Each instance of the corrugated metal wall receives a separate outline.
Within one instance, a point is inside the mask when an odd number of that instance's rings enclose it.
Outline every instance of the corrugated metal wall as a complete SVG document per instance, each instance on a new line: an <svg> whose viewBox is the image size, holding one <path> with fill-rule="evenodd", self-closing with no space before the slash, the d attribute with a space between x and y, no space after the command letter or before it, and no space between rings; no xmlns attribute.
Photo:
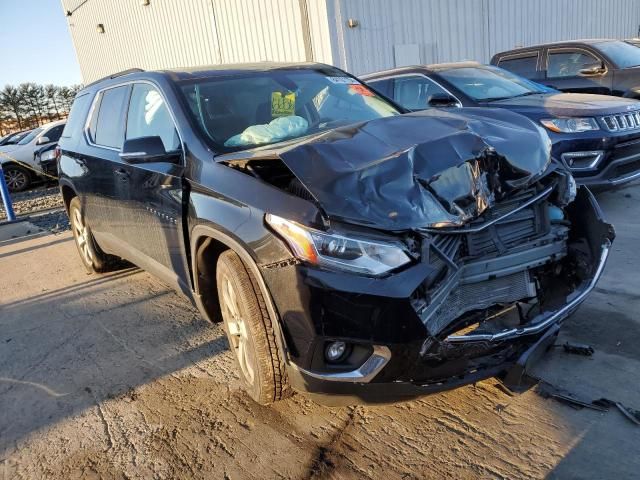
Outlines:
<svg viewBox="0 0 640 480"><path fill-rule="evenodd" d="M150 0L150 5L144 6L142 0L61 0L64 10L75 10L68 20L84 80L88 82L105 75L131 67L150 69L264 60L285 61L303 61L308 58L337 65L355 74L359 74L397 66L396 58L411 59L423 63L430 63L471 59L487 62L498 51L550 41L594 37L628 37L636 35L640 22L640 0ZM358 27L349 28L346 23L350 18L358 21ZM97 33L97 24L104 24L105 33ZM308 38L304 29L308 25Z"/></svg>
<svg viewBox="0 0 640 480"><path fill-rule="evenodd" d="M395 67L394 47L410 44L418 44L421 63L431 63L466 60L488 62L493 54L503 50L545 42L583 38L628 38L636 35L640 24L640 0L384 0L326 0L332 35L332 50L335 64L357 74ZM357 20L359 25L353 29L346 26L349 19Z"/></svg>
<svg viewBox="0 0 640 480"><path fill-rule="evenodd" d="M304 61L306 57L299 0L151 0L150 5L144 6L140 0L113 1L91 0L83 4L83 0L62 0L63 10L77 10L67 19L85 83L115 72L134 67L154 69L213 64L270 60L275 61ZM331 46L327 39L328 25L323 1L311 0L309 11L311 27L316 36L312 38L312 47L321 59L328 51L330 62ZM105 33L98 33L97 24L104 24ZM319 39L320 44L313 46L314 38Z"/></svg>

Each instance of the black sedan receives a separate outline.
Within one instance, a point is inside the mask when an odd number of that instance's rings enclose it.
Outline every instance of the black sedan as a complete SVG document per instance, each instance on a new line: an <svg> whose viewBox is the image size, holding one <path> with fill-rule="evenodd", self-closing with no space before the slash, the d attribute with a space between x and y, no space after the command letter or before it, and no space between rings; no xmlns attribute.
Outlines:
<svg viewBox="0 0 640 480"><path fill-rule="evenodd" d="M640 101L601 95L564 93L536 83L497 67L482 65L475 62L456 63L405 67L362 76L368 84L410 110L419 110L431 107L481 107L504 108L524 115L545 128L553 143L552 155L566 163L579 183L594 187L613 187L640 177Z"/></svg>

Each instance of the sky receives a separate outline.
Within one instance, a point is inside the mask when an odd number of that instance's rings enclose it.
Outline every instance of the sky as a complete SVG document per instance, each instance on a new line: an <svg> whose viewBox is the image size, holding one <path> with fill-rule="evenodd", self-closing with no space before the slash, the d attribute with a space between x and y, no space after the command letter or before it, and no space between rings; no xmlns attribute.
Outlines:
<svg viewBox="0 0 640 480"><path fill-rule="evenodd" d="M0 88L7 84L16 85L23 82L33 82L42 84L69 85L81 83L81 75L67 23L60 0L0 0Z"/></svg>

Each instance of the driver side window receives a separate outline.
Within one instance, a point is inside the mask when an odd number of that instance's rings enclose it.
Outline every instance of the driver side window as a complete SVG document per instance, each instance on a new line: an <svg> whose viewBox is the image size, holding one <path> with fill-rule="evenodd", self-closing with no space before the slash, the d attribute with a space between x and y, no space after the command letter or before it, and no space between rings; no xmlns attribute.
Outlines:
<svg viewBox="0 0 640 480"><path fill-rule="evenodd" d="M393 97L395 101L405 108L412 110L422 110L429 107L428 102L429 98L435 94L443 94L448 95L448 92L431 80L421 75L407 75L409 76L398 77L394 79Z"/></svg>
<svg viewBox="0 0 640 480"><path fill-rule="evenodd" d="M550 51L548 57L547 74L548 78L558 78L579 76L581 70L587 68L591 67L595 64L599 64L602 62L591 54L585 51L579 50L564 50L560 51Z"/></svg>
<svg viewBox="0 0 640 480"><path fill-rule="evenodd" d="M159 136L162 140L164 147L167 152L175 151L180 148L180 142L176 128L170 113L163 97L157 89L151 85L139 83L134 85L132 91L127 119L126 134L126 139L154 136Z"/></svg>

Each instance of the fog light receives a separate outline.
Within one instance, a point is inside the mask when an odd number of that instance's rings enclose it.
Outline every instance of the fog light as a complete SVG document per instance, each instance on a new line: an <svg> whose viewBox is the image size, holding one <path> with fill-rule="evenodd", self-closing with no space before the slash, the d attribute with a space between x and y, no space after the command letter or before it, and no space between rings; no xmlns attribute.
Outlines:
<svg viewBox="0 0 640 480"><path fill-rule="evenodd" d="M325 357L328 362L332 363L336 363L343 359L345 355L347 348L347 343L340 341L335 341L327 344L325 348Z"/></svg>

